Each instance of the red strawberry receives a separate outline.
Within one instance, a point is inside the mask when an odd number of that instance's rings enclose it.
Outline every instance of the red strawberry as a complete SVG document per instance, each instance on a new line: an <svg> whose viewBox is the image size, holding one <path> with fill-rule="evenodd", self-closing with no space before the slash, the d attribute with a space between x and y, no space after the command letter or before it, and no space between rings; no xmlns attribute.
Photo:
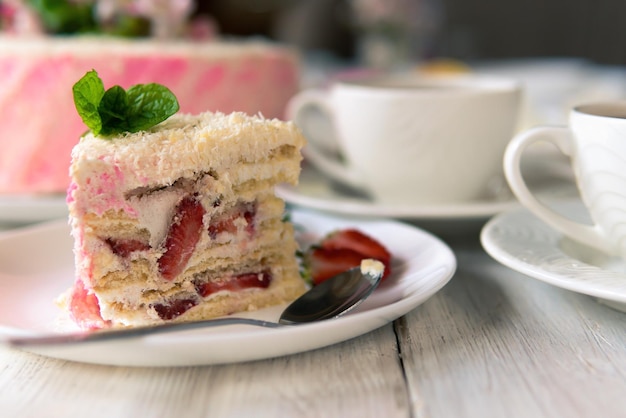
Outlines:
<svg viewBox="0 0 626 418"><path fill-rule="evenodd" d="M332 232L322 239L318 246L328 250L333 250L348 249L356 252L362 255L362 258L372 258L381 261L385 266L385 271L382 279L387 278L391 273L391 255L387 249L379 242L370 236L358 230L349 228Z"/></svg>
<svg viewBox="0 0 626 418"><path fill-rule="evenodd" d="M391 256L388 250L380 243L373 238L358 230L354 229L345 229L334 231L323 238L319 245L324 248L333 249L348 248L367 256L371 258L377 259L382 262L389 261Z"/></svg>
<svg viewBox="0 0 626 418"><path fill-rule="evenodd" d="M236 291L252 288L266 288L270 285L272 278L270 271L264 271L260 273L246 273L231 277L231 278L219 281L200 283L196 285L196 289L202 297L206 297L212 294L223 290Z"/></svg>
<svg viewBox="0 0 626 418"><path fill-rule="evenodd" d="M348 248L332 249L320 247L313 247L306 253L304 262L309 272L314 285L318 284L344 271L360 265L362 259L368 258L360 253Z"/></svg>
<svg viewBox="0 0 626 418"><path fill-rule="evenodd" d="M69 302L69 311L72 318L82 329L97 329L105 327L108 325L107 321L104 321L101 315L99 302L95 294L91 293L85 288L82 280L78 280L75 284L71 292Z"/></svg>
<svg viewBox="0 0 626 418"><path fill-rule="evenodd" d="M107 238L106 242L109 246L114 254L126 258L132 253L136 251L142 251L147 250L151 247L147 244L139 240L131 239L121 239Z"/></svg>
<svg viewBox="0 0 626 418"><path fill-rule="evenodd" d="M256 213L256 208L254 203L243 203L236 206L226 213L222 214L211 221L208 229L210 238L215 239L220 234L226 232L233 234L237 233L237 228L235 221L240 218L243 217L247 223L246 230L249 236L252 236L254 232L254 217Z"/></svg>
<svg viewBox="0 0 626 418"><path fill-rule="evenodd" d="M158 263L159 271L165 280L172 280L184 270L200 238L203 228L203 218L205 211L201 203L192 196L188 196L181 201L176 208L175 213L166 238L164 254L159 258Z"/></svg>
<svg viewBox="0 0 626 418"><path fill-rule="evenodd" d="M232 234L236 232L236 227L234 223L234 219L229 217L219 217L219 218L212 220L210 224L208 229L209 235L211 239L215 239L218 235L222 233L227 232Z"/></svg>
<svg viewBox="0 0 626 418"><path fill-rule="evenodd" d="M153 307L161 319L166 320L171 320L181 315L190 309L198 304L197 298L188 298L186 299L176 299L165 304L161 304L161 303L153 305Z"/></svg>

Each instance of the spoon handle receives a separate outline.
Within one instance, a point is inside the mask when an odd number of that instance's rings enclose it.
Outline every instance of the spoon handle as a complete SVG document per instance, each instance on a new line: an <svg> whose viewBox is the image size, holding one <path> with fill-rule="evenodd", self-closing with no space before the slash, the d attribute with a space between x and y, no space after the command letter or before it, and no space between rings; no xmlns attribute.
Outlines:
<svg viewBox="0 0 626 418"><path fill-rule="evenodd" d="M152 326L148 326L97 331L91 331L63 334L50 334L29 336L9 337L4 339L0 339L0 342L15 347L24 347L74 344L87 342L106 341L124 338L140 337L153 334L188 330L229 325L244 325L259 326L269 328L276 328L284 326L283 324L250 318L229 317L198 321L170 323Z"/></svg>

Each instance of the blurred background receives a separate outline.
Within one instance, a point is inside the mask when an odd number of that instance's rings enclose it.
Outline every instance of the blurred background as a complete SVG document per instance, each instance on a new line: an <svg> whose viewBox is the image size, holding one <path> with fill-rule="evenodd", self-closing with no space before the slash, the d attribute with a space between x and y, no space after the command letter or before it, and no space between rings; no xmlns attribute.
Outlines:
<svg viewBox="0 0 626 418"><path fill-rule="evenodd" d="M398 59L417 59L424 60L440 57L451 58L465 62L530 57L580 57L602 64L626 64L626 1L620 0L315 0L200 0L198 12L210 14L223 35L258 35L293 44L308 52L349 60L363 60L377 66L377 60L388 61L391 54ZM384 38L392 41L395 51L385 51Z"/></svg>
<svg viewBox="0 0 626 418"><path fill-rule="evenodd" d="M625 98L626 91L626 0L299 0L200 0L198 13L208 14L221 36L259 36L295 46L301 51L305 63L302 87L324 86L337 75L365 68L457 72L474 71L516 77L524 83L525 93L520 129L540 124L564 124L570 107L583 102Z"/></svg>

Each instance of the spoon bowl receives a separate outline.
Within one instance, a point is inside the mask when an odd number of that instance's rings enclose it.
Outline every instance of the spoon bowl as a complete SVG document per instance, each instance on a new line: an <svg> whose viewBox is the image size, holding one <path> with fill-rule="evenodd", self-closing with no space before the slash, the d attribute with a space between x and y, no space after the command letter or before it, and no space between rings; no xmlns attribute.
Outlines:
<svg viewBox="0 0 626 418"><path fill-rule="evenodd" d="M285 325L294 325L334 318L342 315L352 310L362 302L376 289L383 275L383 270L363 272L363 268L357 267L346 271L315 286L289 305L280 316L279 323Z"/></svg>
<svg viewBox="0 0 626 418"><path fill-rule="evenodd" d="M96 331L89 331L66 334L58 334L12 337L7 338L4 343L14 347L28 347L50 345L57 345L81 343L143 336L153 334L236 324L276 328L320 321L339 317L353 309L366 299L376 289L384 273L384 268L381 262L371 260L364 260L360 267L356 267L341 273L313 287L290 304L282 313L278 322L273 322L250 318L226 317L190 322L176 322L157 325Z"/></svg>

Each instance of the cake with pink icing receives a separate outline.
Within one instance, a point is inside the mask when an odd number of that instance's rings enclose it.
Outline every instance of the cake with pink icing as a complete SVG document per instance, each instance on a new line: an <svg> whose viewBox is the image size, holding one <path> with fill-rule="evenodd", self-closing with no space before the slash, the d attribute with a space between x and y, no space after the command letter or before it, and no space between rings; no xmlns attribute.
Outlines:
<svg viewBox="0 0 626 418"><path fill-rule="evenodd" d="M178 98L182 112L194 114L209 111L229 113L237 111L251 115L260 114L268 118L282 118L286 103L298 88L299 76L298 55L289 48L260 41L221 41L216 39L190 40L161 33L177 26L168 21L153 30L159 35L147 38L122 38L111 36L50 36L38 27L31 12L20 19L12 17L13 27L20 27L29 34L6 33L0 37L0 155L0 193L11 194L64 192L67 188L71 149L84 131L84 126L76 114L70 92L72 84L88 70L96 69L103 78L125 88L138 83L157 82L170 88ZM182 2L145 2L141 4L177 4ZM180 12L168 10L158 10L168 16ZM5 5L27 3L14 0Z"/></svg>
<svg viewBox="0 0 626 418"><path fill-rule="evenodd" d="M235 112L231 114L206 112L196 115L178 113L151 129L108 136L86 133L72 150L71 181L67 196L72 234L75 240L76 280L63 302L78 325L86 329L154 324L204 319L291 301L306 289L299 273L293 227L284 217L284 203L274 195L273 186L280 182L296 183L299 177L303 137L293 123Z"/></svg>

